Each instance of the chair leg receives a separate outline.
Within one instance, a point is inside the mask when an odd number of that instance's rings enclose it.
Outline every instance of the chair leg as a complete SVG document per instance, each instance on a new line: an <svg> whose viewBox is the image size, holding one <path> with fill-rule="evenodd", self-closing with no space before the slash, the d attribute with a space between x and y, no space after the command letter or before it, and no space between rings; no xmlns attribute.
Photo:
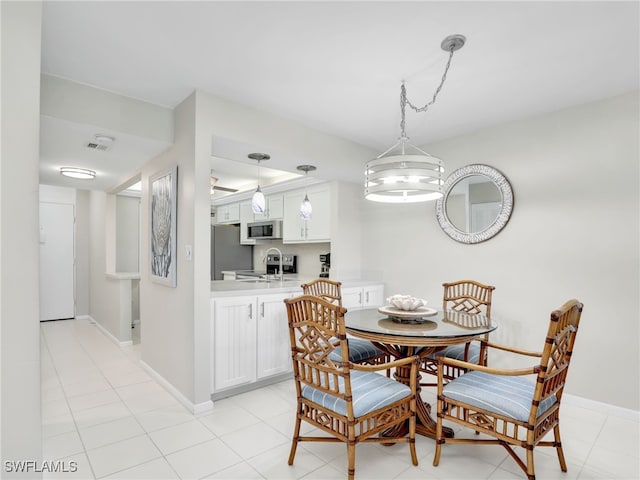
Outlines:
<svg viewBox="0 0 640 480"><path fill-rule="evenodd" d="M347 441L348 459L348 480L354 480L355 474L355 441Z"/></svg>
<svg viewBox="0 0 640 480"><path fill-rule="evenodd" d="M556 450L561 469L563 472L567 472L567 467L562 447L560 433L560 428L558 423L554 428L554 437L556 446Z"/></svg>
<svg viewBox="0 0 640 480"><path fill-rule="evenodd" d="M416 466L418 465L418 460L416 452L415 441L416 420L416 416L415 412L410 418L409 423L409 444L411 457L413 465Z"/></svg>
<svg viewBox="0 0 640 480"><path fill-rule="evenodd" d="M526 468L527 468L526 472L528 480L535 480L535 477L533 448L529 448L529 446L527 446L526 453L526 459L527 463Z"/></svg>
<svg viewBox="0 0 640 480"><path fill-rule="evenodd" d="M290 452L288 460L288 465L292 465L294 461L295 456L300 432L301 420L298 414L296 414L296 419Z"/></svg>
<svg viewBox="0 0 640 480"><path fill-rule="evenodd" d="M444 441L443 433L442 416L438 413L436 423L436 445L433 463L433 466L438 466L441 452L441 447L445 440ZM438 399L437 402L437 410L438 412L442 411L442 400Z"/></svg>

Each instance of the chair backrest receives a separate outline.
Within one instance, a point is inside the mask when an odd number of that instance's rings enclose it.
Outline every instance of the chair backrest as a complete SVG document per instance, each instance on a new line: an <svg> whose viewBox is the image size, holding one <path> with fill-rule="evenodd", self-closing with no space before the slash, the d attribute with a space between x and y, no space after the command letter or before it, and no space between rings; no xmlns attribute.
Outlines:
<svg viewBox="0 0 640 480"><path fill-rule="evenodd" d="M533 406L529 421L533 424L537 416L538 405L554 395L559 406L563 391L581 316L584 305L577 300L569 300L561 307L551 313L548 331L543 349L533 401Z"/></svg>
<svg viewBox="0 0 640 480"><path fill-rule="evenodd" d="M450 310L475 314L483 314L490 318L491 312L491 305L492 293L495 287L487 285L471 280L462 280L454 282L448 283L443 283L444 290L443 299L443 311Z"/></svg>
<svg viewBox="0 0 640 480"><path fill-rule="evenodd" d="M287 311L294 375L298 397L304 384L324 393L343 399L347 404L347 413L353 416L353 410L351 402L351 390L348 347L344 321L344 315L348 309L312 295L305 295L284 300ZM339 346L341 362L331 360L330 355Z"/></svg>
<svg viewBox="0 0 640 480"><path fill-rule="evenodd" d="M341 286L341 282L329 280L323 278L319 278L301 285L303 291L303 295L313 295L324 299L336 305L342 306Z"/></svg>

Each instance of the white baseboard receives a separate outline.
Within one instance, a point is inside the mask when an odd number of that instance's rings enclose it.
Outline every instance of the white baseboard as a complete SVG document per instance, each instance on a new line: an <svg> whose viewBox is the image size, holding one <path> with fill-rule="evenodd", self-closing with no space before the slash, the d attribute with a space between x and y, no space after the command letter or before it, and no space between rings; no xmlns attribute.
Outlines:
<svg viewBox="0 0 640 480"><path fill-rule="evenodd" d="M77 316L76 319L88 319L91 323L95 324L100 331L109 339L114 343L120 347L124 347L134 345L132 340L125 341L121 341L113 335L98 322L89 315L84 315L82 316Z"/></svg>
<svg viewBox="0 0 640 480"><path fill-rule="evenodd" d="M195 404L188 399L168 381L142 360L140 360L141 367L156 381L190 411L194 414L202 413L213 409L213 402L210 400L197 404ZM118 346L123 347L132 345L132 341L120 341L88 314L82 316L77 316L76 319L86 319L95 324L99 331Z"/></svg>
<svg viewBox="0 0 640 480"><path fill-rule="evenodd" d="M640 411L637 411L585 398L565 393L563 396L563 403L565 407L570 405L587 409L607 415L610 415L638 422L640 422Z"/></svg>
<svg viewBox="0 0 640 480"><path fill-rule="evenodd" d="M172 395L191 412L194 414L199 414L213 409L213 402L210 400L201 403L195 404L187 398L169 382L145 362L140 359L140 364L148 374Z"/></svg>

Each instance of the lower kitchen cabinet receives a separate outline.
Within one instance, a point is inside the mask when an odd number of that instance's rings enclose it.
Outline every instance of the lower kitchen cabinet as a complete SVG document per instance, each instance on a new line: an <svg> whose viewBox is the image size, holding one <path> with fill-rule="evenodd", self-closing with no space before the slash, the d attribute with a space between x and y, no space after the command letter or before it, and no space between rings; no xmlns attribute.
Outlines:
<svg viewBox="0 0 640 480"><path fill-rule="evenodd" d="M342 287L342 300L343 306L349 309L371 308L381 306L385 304L384 291L384 285L380 284L376 285L373 285L361 287Z"/></svg>
<svg viewBox="0 0 640 480"><path fill-rule="evenodd" d="M283 293L254 296L242 296L212 299L212 335L213 367L212 394L253 383L292 371L286 310L283 300L290 297L292 293Z"/></svg>
<svg viewBox="0 0 640 480"><path fill-rule="evenodd" d="M278 374L292 371L292 364L287 315L285 306L283 302L285 298L289 299L290 295L267 295L257 297L257 309L257 378L261 379Z"/></svg>

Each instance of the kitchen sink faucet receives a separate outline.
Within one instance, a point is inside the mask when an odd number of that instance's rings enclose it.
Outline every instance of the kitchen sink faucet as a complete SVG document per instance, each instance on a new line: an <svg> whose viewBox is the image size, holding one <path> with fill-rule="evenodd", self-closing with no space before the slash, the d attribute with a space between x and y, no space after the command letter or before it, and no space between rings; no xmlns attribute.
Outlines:
<svg viewBox="0 0 640 480"><path fill-rule="evenodd" d="M266 251L265 256L263 259L263 263L266 262L267 257L269 253L273 250L274 251L279 255L278 260L279 258L279 263L278 272L276 272L276 276L273 278L278 278L277 276L279 272L279 276L281 283L284 278L283 273L282 253L278 248L274 247L271 247Z"/></svg>

